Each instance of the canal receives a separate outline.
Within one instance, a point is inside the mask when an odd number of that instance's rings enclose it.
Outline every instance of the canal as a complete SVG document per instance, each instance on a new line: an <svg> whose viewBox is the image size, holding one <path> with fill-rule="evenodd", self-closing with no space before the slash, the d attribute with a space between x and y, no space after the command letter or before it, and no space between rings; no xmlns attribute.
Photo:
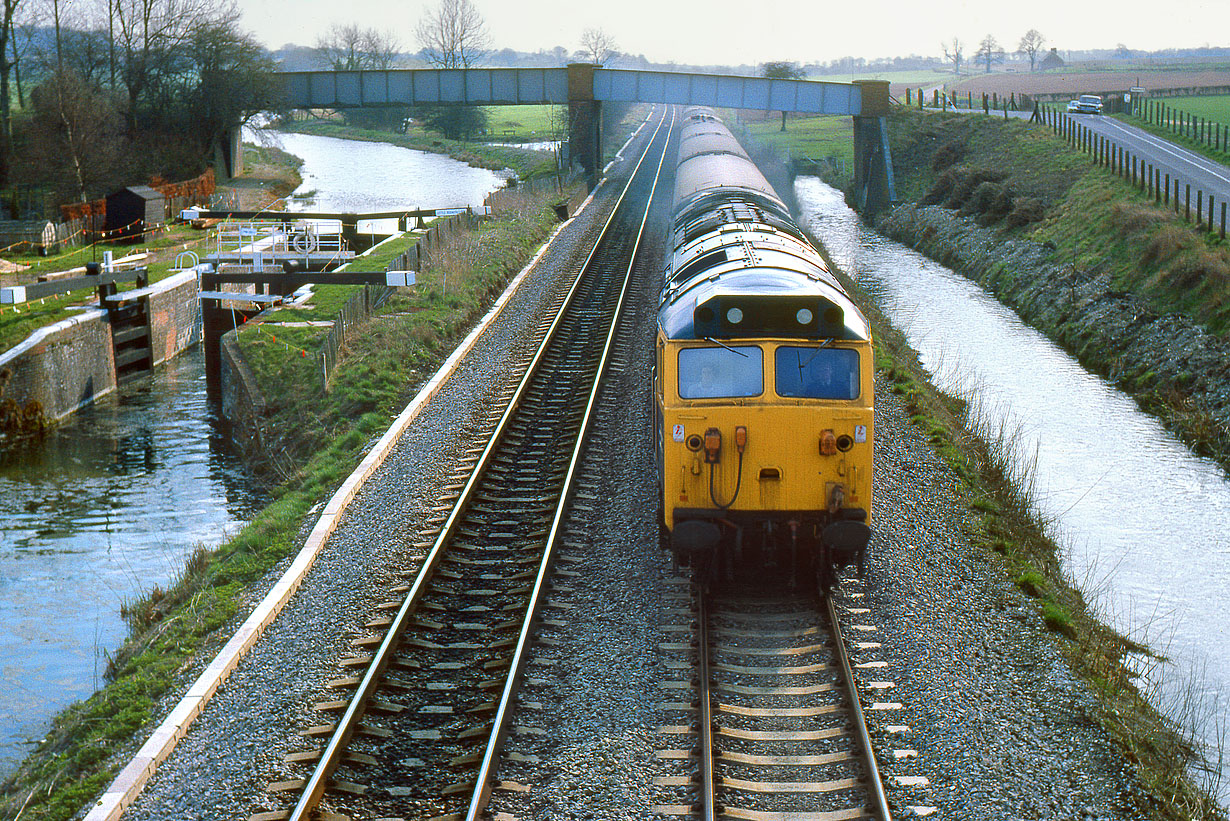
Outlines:
<svg viewBox="0 0 1230 821"><path fill-rule="evenodd" d="M1164 655L1169 661L1142 671L1154 705L1183 724L1195 721L1194 732L1214 751L1230 721L1230 624L1225 613L1230 589L1230 482L1218 465L1195 455L1128 397L1081 365L974 283L926 257L863 226L838 191L811 177L800 177L794 189L808 228L824 243L837 265L854 276L895 326L904 332L938 386L953 393L971 392L990 429L1015 433L1014 455L1034 479L1037 509L1064 549L1068 571L1108 623ZM1222 771L1222 804L1230 802L1230 760Z"/></svg>
<svg viewBox="0 0 1230 821"><path fill-rule="evenodd" d="M0 534L0 776L15 766L45 733L53 716L69 703L88 697L101 683L108 656L120 646L128 633L119 608L157 585L164 588L174 583L186 558L197 545L216 546L247 523L266 499L224 437L206 393L203 356L197 347L70 417L38 446L0 455L0 515L6 523ZM296 134L275 135L284 150L303 158L303 183L291 208L351 212L480 205L487 194L503 184L504 175L469 166L448 157L382 144Z"/></svg>

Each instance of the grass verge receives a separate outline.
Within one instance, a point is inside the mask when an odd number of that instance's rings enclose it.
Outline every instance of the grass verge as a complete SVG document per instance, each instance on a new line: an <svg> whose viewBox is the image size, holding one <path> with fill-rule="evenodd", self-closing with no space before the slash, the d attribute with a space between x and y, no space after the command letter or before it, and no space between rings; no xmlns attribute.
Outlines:
<svg viewBox="0 0 1230 821"><path fill-rule="evenodd" d="M525 193L522 202L467 233L427 271L420 272L419 286L399 292L349 341L329 393L322 396L309 360L245 327L240 341L272 403L267 434L294 462L283 462L283 482L271 492L275 500L235 537L217 549L198 548L170 590L156 589L123 607L132 635L107 666L105 688L58 714L46 737L0 788L0 817L37 821L65 821L78 816L103 789L160 714L160 703L184 685L196 663L225 643L224 628L246 608L246 590L295 550L304 516L352 471L367 447L481 315L546 237L555 220L550 198L536 199Z"/></svg>

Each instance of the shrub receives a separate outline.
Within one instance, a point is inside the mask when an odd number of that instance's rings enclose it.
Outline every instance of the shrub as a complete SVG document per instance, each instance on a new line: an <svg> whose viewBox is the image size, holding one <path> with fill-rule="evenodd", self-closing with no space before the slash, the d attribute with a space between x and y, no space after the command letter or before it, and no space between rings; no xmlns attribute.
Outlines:
<svg viewBox="0 0 1230 821"><path fill-rule="evenodd" d="M944 203L945 207L955 209L963 207L972 195L975 189L983 183L988 182L1001 182L1005 176L1004 172L988 169L974 169L967 172L953 187Z"/></svg>
<svg viewBox="0 0 1230 821"><path fill-rule="evenodd" d="M984 224L990 224L998 221L1008 214L1012 207L1013 197L1012 192L1006 184L997 182L984 182L979 184L960 211L963 216L979 216Z"/></svg>
<svg viewBox="0 0 1230 821"><path fill-rule="evenodd" d="M1014 200L1012 209L1005 219L1005 225L1010 228L1018 228L1043 219L1045 215L1045 208L1041 200L1033 197L1019 197Z"/></svg>
<svg viewBox="0 0 1230 821"><path fill-rule="evenodd" d="M962 169L949 168L940 175L930 189L923 197L921 201L922 205L932 205L939 204L947 200L953 189L963 177Z"/></svg>
<svg viewBox="0 0 1230 821"><path fill-rule="evenodd" d="M941 146L932 157L930 165L932 171L941 172L953 166L963 158L966 152L964 142L957 140L952 140Z"/></svg>

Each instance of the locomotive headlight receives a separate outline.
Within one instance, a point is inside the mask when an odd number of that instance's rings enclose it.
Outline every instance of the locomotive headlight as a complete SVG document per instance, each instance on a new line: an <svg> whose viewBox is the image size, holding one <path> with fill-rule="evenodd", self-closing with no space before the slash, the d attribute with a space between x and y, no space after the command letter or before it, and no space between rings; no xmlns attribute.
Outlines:
<svg viewBox="0 0 1230 821"><path fill-rule="evenodd" d="M837 454L837 441L833 429L826 429L822 431L819 442L819 451L821 455L830 456Z"/></svg>
<svg viewBox="0 0 1230 821"><path fill-rule="evenodd" d="M727 311L726 316L727 321L732 325L739 324L743 319L744 315L742 309L736 307L732 307Z"/></svg>
<svg viewBox="0 0 1230 821"><path fill-rule="evenodd" d="M814 316L811 310L807 308L800 308L796 314L796 320L801 325L808 325L813 321Z"/></svg>

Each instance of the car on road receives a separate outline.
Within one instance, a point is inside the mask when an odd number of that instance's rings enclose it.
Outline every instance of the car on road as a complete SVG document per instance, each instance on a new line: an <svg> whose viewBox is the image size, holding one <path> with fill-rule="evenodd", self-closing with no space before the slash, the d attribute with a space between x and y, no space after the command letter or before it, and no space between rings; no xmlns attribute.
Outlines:
<svg viewBox="0 0 1230 821"><path fill-rule="evenodd" d="M1077 99L1069 102L1067 108L1068 113L1082 113L1101 114L1103 106L1101 98L1095 95L1082 95Z"/></svg>

